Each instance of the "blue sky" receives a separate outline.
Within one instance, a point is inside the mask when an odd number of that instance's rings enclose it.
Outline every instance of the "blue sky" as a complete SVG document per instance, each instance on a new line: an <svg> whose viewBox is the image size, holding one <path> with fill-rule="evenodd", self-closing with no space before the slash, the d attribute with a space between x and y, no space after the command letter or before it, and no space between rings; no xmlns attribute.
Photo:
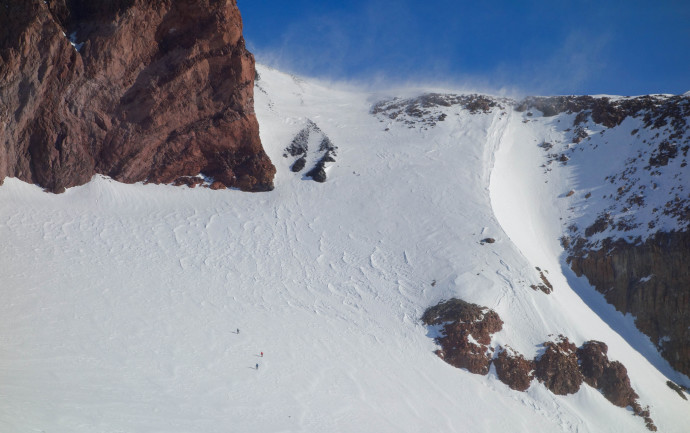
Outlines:
<svg viewBox="0 0 690 433"><path fill-rule="evenodd" d="M245 40L259 61L298 74L331 79L389 83L420 82L452 84L496 91L504 90L535 94L609 94L632 95L652 93L683 93L690 90L690 0L625 1L553 0L492 1L474 0L352 0L348 1L286 0L238 0L244 23Z"/></svg>

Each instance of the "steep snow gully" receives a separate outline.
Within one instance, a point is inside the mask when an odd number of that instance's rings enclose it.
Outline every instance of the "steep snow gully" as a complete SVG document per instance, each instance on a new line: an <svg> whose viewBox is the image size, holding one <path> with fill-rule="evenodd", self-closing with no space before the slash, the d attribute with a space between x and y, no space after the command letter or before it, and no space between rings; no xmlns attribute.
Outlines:
<svg viewBox="0 0 690 433"><path fill-rule="evenodd" d="M122 184L101 176L59 195L46 194L38 187L8 177L0 190L0 426L2 432L90 433L367 432L647 432L642 418L609 403L597 390L583 385L576 394L556 396L535 380L526 392L516 392L498 380L493 368L485 377L452 367L435 355L435 330L419 321L427 308L453 296L494 309L505 323L492 339L492 347L509 345L530 359L538 355L551 335L563 334L577 345L593 338L607 343L609 357L626 365L633 387L661 431L682 433L690 423L689 404L665 385L670 373L608 326L614 315L596 314L572 287L559 259L559 195L569 179L543 181L533 140L552 132L541 123L529 122L498 99L475 96L424 95L429 89L394 92L412 96L377 105L388 96L294 77L257 64L256 109L265 150L277 168L274 191L257 194L166 185ZM294 160L283 155L300 131L313 122L337 149L336 161L324 166L328 181L320 184L290 170ZM540 281L536 266L547 272L555 291L548 295L529 286Z"/></svg>
<svg viewBox="0 0 690 433"><path fill-rule="evenodd" d="M546 177L547 154L540 147L540 143L565 141L561 120L572 125L571 115L563 115L538 122L531 118L533 113L511 112L510 119L494 147L494 161L489 188L493 212L504 232L531 265L548 271L548 278L555 288L550 296L555 308L576 324L576 328L564 329L562 333L580 344L586 339L598 339L607 343L614 358L625 364L632 378L633 385L643 398L649 387L665 383L667 378L687 386L690 382L687 377L674 370L661 356L649 338L635 328L633 316L620 314L591 286L585 277L577 277L566 262L566 255L558 239L566 232L573 213L565 197L583 180L578 178L589 171L573 165L558 168L566 175ZM645 360L656 368L653 375L645 372ZM615 149L608 157L616 158Z"/></svg>

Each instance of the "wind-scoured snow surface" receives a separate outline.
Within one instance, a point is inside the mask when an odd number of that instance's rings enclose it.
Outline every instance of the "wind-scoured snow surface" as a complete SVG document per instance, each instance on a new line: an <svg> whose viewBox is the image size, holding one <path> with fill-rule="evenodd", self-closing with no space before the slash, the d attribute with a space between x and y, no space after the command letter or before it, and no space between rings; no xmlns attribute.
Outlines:
<svg viewBox="0 0 690 433"><path fill-rule="evenodd" d="M534 357L551 334L564 334L577 344L593 338L608 343L610 358L624 363L643 406L648 405L659 431L682 432L690 423L688 404L666 385L667 376L683 383L654 352L642 354L606 324L570 287L559 263L560 220L549 222L558 211L549 195L564 186L552 181L545 185L540 169L527 174L532 156L524 152L521 164L510 164L512 130L521 116L505 106L475 112L456 104L434 108L447 116L433 125L401 123L371 109L382 97L302 80L260 66L255 100L264 146L278 168L275 191L260 194L165 186L120 184L103 177L59 195L46 194L37 187L8 178L0 189L0 400L0 430L11 432L169 432L413 432L428 431L593 432L646 431L642 418L609 403L599 392L585 385L574 396L555 396L535 380L527 393L512 391L491 373L484 377L450 366L434 355L433 331L418 320L426 308L453 296L495 309L505 323L493 344L507 344L527 357ZM316 184L289 170L292 159L282 157L285 149L310 120L338 147L337 161L326 168L328 182ZM546 270L555 290L550 296L529 287L540 281L535 266ZM516 198L515 177L540 185ZM497 239L494 244L479 244L487 236Z"/></svg>

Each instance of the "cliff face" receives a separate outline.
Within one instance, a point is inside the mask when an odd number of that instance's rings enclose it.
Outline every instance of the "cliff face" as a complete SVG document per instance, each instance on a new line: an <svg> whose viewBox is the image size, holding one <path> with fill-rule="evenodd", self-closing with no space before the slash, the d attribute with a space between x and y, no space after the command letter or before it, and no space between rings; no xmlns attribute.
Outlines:
<svg viewBox="0 0 690 433"><path fill-rule="evenodd" d="M570 265L578 276L586 276L591 284L620 312L635 315L636 327L648 336L674 368L686 375L690 374L690 217L690 170L688 158L690 151L690 95L648 95L637 97L615 97L569 96L528 98L515 109L525 111L524 122L541 122L550 126L555 133L544 136L539 146L545 153L543 168L547 183L552 171L559 176L572 176L572 189L559 198L567 203L568 215L564 218L562 242Z"/></svg>
<svg viewBox="0 0 690 433"><path fill-rule="evenodd" d="M658 233L640 245L631 244L621 240L609 244L597 251L588 251L585 255L571 256L571 266L578 276L585 275L593 286L618 310L624 313L629 313L636 317L636 326L652 339L663 355L675 369L690 376L690 232L674 232L672 233Z"/></svg>
<svg viewBox="0 0 690 433"><path fill-rule="evenodd" d="M234 0L48 0L0 1L0 178L9 176L37 184L55 193L86 182L97 172L127 183L142 181L169 183L181 177L202 174L228 186L250 191L271 190L275 169L262 148L253 107L254 58L245 48L240 13Z"/></svg>

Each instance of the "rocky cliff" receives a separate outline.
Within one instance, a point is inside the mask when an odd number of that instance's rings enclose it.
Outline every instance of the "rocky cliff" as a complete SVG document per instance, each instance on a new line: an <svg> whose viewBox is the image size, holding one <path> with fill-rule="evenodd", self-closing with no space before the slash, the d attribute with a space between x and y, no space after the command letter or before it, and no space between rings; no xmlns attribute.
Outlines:
<svg viewBox="0 0 690 433"><path fill-rule="evenodd" d="M607 97L573 96L526 98L515 109L524 112L525 122L539 122L550 125L556 133L544 137L538 145L545 153L544 172L547 182L552 171L561 176L573 176L572 189L558 199L567 202L568 210L563 225L565 233L561 239L569 265L578 276L584 276L619 312L632 314L639 329L647 335L673 367L686 375L690 374L690 209L688 154L690 150L690 96L648 95L639 97Z"/></svg>
<svg viewBox="0 0 690 433"><path fill-rule="evenodd" d="M674 232L672 233L658 233L641 244L629 243L622 240L610 242L601 249L578 254L570 258L572 268L578 276L585 275L593 286L605 296L606 300L623 313L629 313L635 316L636 326L649 337L672 366L682 373L690 375L690 232Z"/></svg>
<svg viewBox="0 0 690 433"><path fill-rule="evenodd" d="M275 168L262 148L253 107L254 60L243 43L241 18L235 0L28 0L24 1L0 0L0 181L8 176L35 183L53 192L88 182L96 172L127 183L141 181L168 183L200 174L216 181L216 186L236 187L248 191L271 190Z"/></svg>

